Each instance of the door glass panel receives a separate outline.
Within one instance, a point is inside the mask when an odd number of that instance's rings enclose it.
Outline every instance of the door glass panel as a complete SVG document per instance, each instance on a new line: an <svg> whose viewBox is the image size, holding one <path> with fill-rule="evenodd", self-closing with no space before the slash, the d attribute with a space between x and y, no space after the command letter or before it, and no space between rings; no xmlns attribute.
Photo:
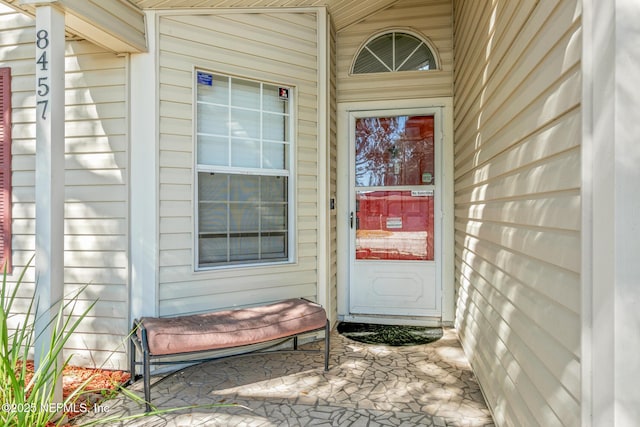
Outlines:
<svg viewBox="0 0 640 427"><path fill-rule="evenodd" d="M369 117L356 119L355 128L355 144L356 148L355 165L355 183L357 187L416 185L435 185L434 148L434 116L396 116L394 117Z"/></svg>
<svg viewBox="0 0 640 427"><path fill-rule="evenodd" d="M434 201L433 192L426 190L408 190L404 191L356 191L356 259L361 260L434 260Z"/></svg>
<svg viewBox="0 0 640 427"><path fill-rule="evenodd" d="M434 191L435 185L434 116L358 117L355 124L355 143L356 247L356 260L413 260L434 261Z"/></svg>

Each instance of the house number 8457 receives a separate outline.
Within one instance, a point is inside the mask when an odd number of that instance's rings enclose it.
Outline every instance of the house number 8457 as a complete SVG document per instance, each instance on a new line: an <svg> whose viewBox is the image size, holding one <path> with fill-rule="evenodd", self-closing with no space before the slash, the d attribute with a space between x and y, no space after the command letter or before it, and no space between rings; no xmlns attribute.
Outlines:
<svg viewBox="0 0 640 427"><path fill-rule="evenodd" d="M37 66L39 66L41 71L45 71L48 70L47 50L46 50L49 45L48 31L44 30L39 30L36 35L36 46L40 54L36 62ZM50 88L47 82L48 80L48 76L38 77L37 82L37 94L39 98L37 102L38 106L42 104L41 118L45 120L47 119L48 97Z"/></svg>

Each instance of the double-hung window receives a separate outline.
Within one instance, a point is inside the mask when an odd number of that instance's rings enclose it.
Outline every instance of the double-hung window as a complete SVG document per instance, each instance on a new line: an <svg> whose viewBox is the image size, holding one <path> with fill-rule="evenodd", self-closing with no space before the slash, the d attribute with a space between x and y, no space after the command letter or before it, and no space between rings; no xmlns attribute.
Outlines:
<svg viewBox="0 0 640 427"><path fill-rule="evenodd" d="M292 120L291 116L292 88L197 70L195 71L196 101L197 260L197 269L203 269L229 265L290 261L292 229L291 199L292 195L291 156Z"/></svg>

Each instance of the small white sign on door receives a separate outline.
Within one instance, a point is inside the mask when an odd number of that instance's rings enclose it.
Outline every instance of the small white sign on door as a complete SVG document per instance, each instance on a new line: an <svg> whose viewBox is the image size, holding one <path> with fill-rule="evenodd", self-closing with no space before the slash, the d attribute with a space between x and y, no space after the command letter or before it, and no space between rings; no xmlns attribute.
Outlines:
<svg viewBox="0 0 640 427"><path fill-rule="evenodd" d="M401 229L402 227L402 218L400 217L388 217L386 221L386 228L389 229Z"/></svg>
<svg viewBox="0 0 640 427"><path fill-rule="evenodd" d="M424 197L433 196L433 190L412 190L411 192L411 196L414 197Z"/></svg>

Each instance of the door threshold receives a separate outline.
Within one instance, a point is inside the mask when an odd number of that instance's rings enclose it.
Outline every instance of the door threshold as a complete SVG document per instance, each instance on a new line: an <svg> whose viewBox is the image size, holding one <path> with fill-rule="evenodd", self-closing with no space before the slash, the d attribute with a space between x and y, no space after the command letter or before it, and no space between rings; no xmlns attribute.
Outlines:
<svg viewBox="0 0 640 427"><path fill-rule="evenodd" d="M350 314L346 315L339 315L338 318L340 321L347 322L370 323L376 324L395 325L420 326L435 327L446 326L448 325L443 324L441 317L428 317L406 316L380 315L354 314Z"/></svg>

